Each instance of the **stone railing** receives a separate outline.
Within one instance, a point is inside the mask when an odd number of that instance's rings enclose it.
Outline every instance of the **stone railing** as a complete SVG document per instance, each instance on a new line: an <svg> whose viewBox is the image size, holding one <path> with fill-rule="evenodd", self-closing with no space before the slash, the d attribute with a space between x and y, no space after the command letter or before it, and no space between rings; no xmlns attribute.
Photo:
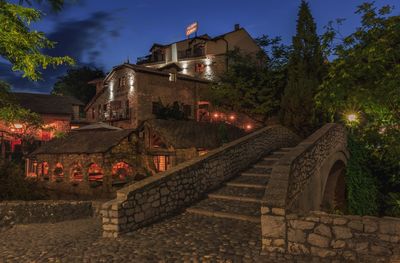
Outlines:
<svg viewBox="0 0 400 263"><path fill-rule="evenodd" d="M207 154L178 165L167 171L126 187L117 192L117 198L104 204L102 209L103 221L103 237L115 237L122 233L132 231L173 214L203 197L209 191L218 187L225 181L229 179L258 160L264 155L283 147L290 147L296 145L299 141L298 136L282 126L273 126L264 128L212 151Z"/></svg>
<svg viewBox="0 0 400 263"><path fill-rule="evenodd" d="M57 222L84 218L93 216L97 213L93 207L92 202L88 201L12 201L0 202L0 229L10 227L16 224L44 223L49 222Z"/></svg>
<svg viewBox="0 0 400 263"><path fill-rule="evenodd" d="M324 258L325 262L394 262L394 260L400 260L400 218L395 218L385 217L381 218L366 216L348 216L329 214L321 212L311 212L305 216L301 216L294 214L290 214L286 215L288 232L287 236L288 242L288 250L289 254L293 255L293 259L298 256L309 256L313 257Z"/></svg>
<svg viewBox="0 0 400 263"><path fill-rule="evenodd" d="M337 124L327 124L299 144L282 158L279 161L274 167L262 202L261 213L263 250L271 252L287 252L287 229L286 214L290 212L305 213L311 210L318 210L321 202L321 193L324 187L321 183L321 178L328 175L323 175L326 171L320 170L330 158L340 151L345 158L348 154L346 149L347 143L347 137L345 128ZM319 184L315 184L315 180L320 181Z"/></svg>

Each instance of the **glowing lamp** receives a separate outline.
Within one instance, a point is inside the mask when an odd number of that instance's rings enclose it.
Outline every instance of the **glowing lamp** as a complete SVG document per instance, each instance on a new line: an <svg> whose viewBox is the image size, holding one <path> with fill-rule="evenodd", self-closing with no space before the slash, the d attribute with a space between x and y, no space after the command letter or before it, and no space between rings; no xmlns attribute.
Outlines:
<svg viewBox="0 0 400 263"><path fill-rule="evenodd" d="M231 121L235 120L237 118L233 115L230 115L229 118Z"/></svg>
<svg viewBox="0 0 400 263"><path fill-rule="evenodd" d="M219 114L218 113L214 113L213 116L214 118L218 118L219 116Z"/></svg>
<svg viewBox="0 0 400 263"><path fill-rule="evenodd" d="M251 130L252 129L252 125L250 124L248 124L245 126L246 130Z"/></svg>
<svg viewBox="0 0 400 263"><path fill-rule="evenodd" d="M23 128L23 125L19 123L15 123L14 126L16 129L20 129Z"/></svg>
<svg viewBox="0 0 400 263"><path fill-rule="evenodd" d="M348 114L346 117L349 122L354 122L358 121L358 116L354 113L350 113L352 114Z"/></svg>

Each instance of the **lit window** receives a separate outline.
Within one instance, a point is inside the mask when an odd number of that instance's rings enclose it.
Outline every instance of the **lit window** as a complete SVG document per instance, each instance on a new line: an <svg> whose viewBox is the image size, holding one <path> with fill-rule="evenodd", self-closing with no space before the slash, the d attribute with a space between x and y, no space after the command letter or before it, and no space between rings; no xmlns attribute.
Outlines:
<svg viewBox="0 0 400 263"><path fill-rule="evenodd" d="M98 165L94 163L93 163L89 166L88 173L88 178L90 182L102 182L103 180L103 172L102 168Z"/></svg>
<svg viewBox="0 0 400 263"><path fill-rule="evenodd" d="M82 167L78 164L77 164L72 168L71 175L71 181L75 182L79 182L83 181L83 176Z"/></svg>
<svg viewBox="0 0 400 263"><path fill-rule="evenodd" d="M160 156L154 156L154 163L156 167L156 170L159 172L165 171L169 168L170 160L169 156L166 156L162 155Z"/></svg>
<svg viewBox="0 0 400 263"><path fill-rule="evenodd" d="M169 73L169 81L172 82L176 82L177 80L177 74L175 73Z"/></svg>
<svg viewBox="0 0 400 263"><path fill-rule="evenodd" d="M127 177L131 175L132 174L132 170L130 166L127 163L123 162L119 162L115 164L112 169L112 177L113 183L120 183L125 182L127 181Z"/></svg>

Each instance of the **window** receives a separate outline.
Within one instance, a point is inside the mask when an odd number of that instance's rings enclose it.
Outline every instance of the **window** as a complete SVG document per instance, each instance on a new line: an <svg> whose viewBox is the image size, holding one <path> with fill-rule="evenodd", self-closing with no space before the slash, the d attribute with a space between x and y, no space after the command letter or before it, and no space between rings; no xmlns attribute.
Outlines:
<svg viewBox="0 0 400 263"><path fill-rule="evenodd" d="M83 181L83 173L81 165L77 164L75 165L74 165L71 171L71 181L74 182L79 182Z"/></svg>
<svg viewBox="0 0 400 263"><path fill-rule="evenodd" d="M127 100L125 104L125 117L128 118L130 117L130 111L129 104L129 100Z"/></svg>
<svg viewBox="0 0 400 263"><path fill-rule="evenodd" d="M88 176L89 182L102 182L103 180L103 172L102 168L98 165L94 163L92 163L89 167L88 172Z"/></svg>
<svg viewBox="0 0 400 263"><path fill-rule="evenodd" d="M161 156L154 156L154 163L158 172L162 172L167 170L169 168L170 164L170 160L169 156L159 155Z"/></svg>
<svg viewBox="0 0 400 263"><path fill-rule="evenodd" d="M27 158L28 168L28 172L27 176L32 178L36 178L38 174L38 164L36 160L32 160L32 161L28 159Z"/></svg>
<svg viewBox="0 0 400 263"><path fill-rule="evenodd" d="M185 117L191 117L192 115L192 106L190 105L183 105L183 110Z"/></svg>
<svg viewBox="0 0 400 263"><path fill-rule="evenodd" d="M119 87L125 87L126 85L126 77L124 76L120 78L119 79Z"/></svg>
<svg viewBox="0 0 400 263"><path fill-rule="evenodd" d="M42 175L43 179L48 180L49 178L49 164L46 162L42 162L41 167L40 166L41 173L38 173Z"/></svg>
<svg viewBox="0 0 400 263"><path fill-rule="evenodd" d="M119 162L115 164L112 169L112 177L113 183L119 183L126 182L128 177L132 175L132 170L130 166L127 163L123 162Z"/></svg>
<svg viewBox="0 0 400 263"><path fill-rule="evenodd" d="M157 114L162 107L162 104L159 102L152 102L152 114Z"/></svg>
<svg viewBox="0 0 400 263"><path fill-rule="evenodd" d="M201 73L205 72L205 65L201 63L196 63L195 66L195 72L197 73Z"/></svg>
<svg viewBox="0 0 400 263"><path fill-rule="evenodd" d="M177 74L175 73L169 73L169 81L172 82L176 82L177 80Z"/></svg>
<svg viewBox="0 0 400 263"><path fill-rule="evenodd" d="M56 163L55 167L53 171L53 175L55 180L58 181L62 181L64 178L63 165L60 163Z"/></svg>

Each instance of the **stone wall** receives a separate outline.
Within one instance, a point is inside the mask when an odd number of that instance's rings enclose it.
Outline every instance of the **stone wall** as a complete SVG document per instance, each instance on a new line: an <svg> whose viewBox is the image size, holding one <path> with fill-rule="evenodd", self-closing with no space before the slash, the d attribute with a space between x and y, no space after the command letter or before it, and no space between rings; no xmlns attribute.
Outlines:
<svg viewBox="0 0 400 263"><path fill-rule="evenodd" d="M104 204L102 212L103 216L103 237L115 237L122 233L132 231L173 214L203 197L207 192L220 186L224 181L229 179L265 155L280 148L294 146L299 142L299 138L289 130L281 126L271 126L257 131L212 151L207 154L178 165L167 171L126 187L117 192L117 198Z"/></svg>
<svg viewBox="0 0 400 263"><path fill-rule="evenodd" d="M280 159L274 167L262 202L261 215L263 250L271 252L287 252L287 238L286 215L290 212L297 212L304 213L311 210L319 210L329 171L325 171L326 163L331 163L332 156L336 158L336 153L343 153L343 160L347 156L346 147L347 140L345 128L337 124L327 124L302 142Z"/></svg>
<svg viewBox="0 0 400 263"><path fill-rule="evenodd" d="M49 222L58 222L67 220L71 220L89 217L95 215L97 210L93 208L92 202L88 201L10 201L8 202L0 202L0 229L10 227L16 224L42 223Z"/></svg>
<svg viewBox="0 0 400 263"><path fill-rule="evenodd" d="M381 218L366 216L346 216L323 213L324 212L312 212L305 216L301 216L294 214L286 215L288 232L287 236L288 242L288 252L293 255L308 255L325 259L340 260L340 262L388 262L391 260L400 259L400 218L393 218L387 217Z"/></svg>

